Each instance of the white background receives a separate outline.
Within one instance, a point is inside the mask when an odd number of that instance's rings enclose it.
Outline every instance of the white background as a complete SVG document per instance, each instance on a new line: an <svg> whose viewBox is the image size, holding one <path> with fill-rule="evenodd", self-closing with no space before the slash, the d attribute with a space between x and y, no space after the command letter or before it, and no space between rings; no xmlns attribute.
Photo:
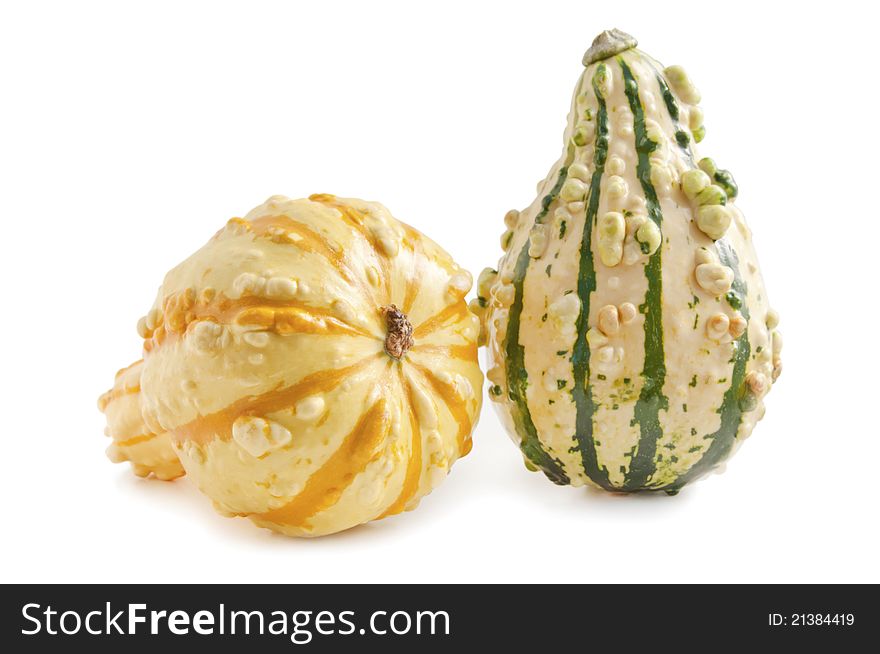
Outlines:
<svg viewBox="0 0 880 654"><path fill-rule="evenodd" d="M878 152L876 17L867 14L869 3L765 3L542 2L527 4L278 2L4 3L0 15L0 259L3 296L0 332L3 536L0 581L332 582L336 581L763 582L880 582L878 527L880 432L878 425ZM560 154L563 125L583 52L598 31L616 26L637 35L642 48L666 64L683 63L702 92L708 134L700 150L734 172L741 189L739 202L753 228L772 302L782 315L785 372L769 397L767 416L724 473L687 488L678 496L615 496L556 486L526 469L487 402L469 455L417 511L318 540L287 539L219 515L185 479L172 483L142 481L104 458L103 419L95 405L116 370L140 355L135 322L149 307L164 272L196 249L228 219L279 193L298 198L320 191L381 201L398 217L429 234L474 273L497 261L504 212L530 204L538 181Z"/></svg>

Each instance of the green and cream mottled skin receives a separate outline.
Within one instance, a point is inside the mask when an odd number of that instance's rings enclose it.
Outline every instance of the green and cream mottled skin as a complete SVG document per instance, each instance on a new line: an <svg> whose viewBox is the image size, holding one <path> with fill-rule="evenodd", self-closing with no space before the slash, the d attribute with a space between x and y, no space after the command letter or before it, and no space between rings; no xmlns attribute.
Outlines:
<svg viewBox="0 0 880 654"><path fill-rule="evenodd" d="M615 491L663 490L669 493L719 467L751 432L764 411L763 398L781 370L778 316L770 309L749 230L734 201L738 191L731 175L697 153L695 146L705 135L699 93L680 67L665 68L637 48L633 38L615 29L599 36L584 58L585 69L576 87L564 139L564 154L539 185L537 198L526 210L507 213L499 269L483 271L474 308L482 313L488 347L490 394L509 432L522 447L529 468L540 469L557 484L592 485Z"/></svg>

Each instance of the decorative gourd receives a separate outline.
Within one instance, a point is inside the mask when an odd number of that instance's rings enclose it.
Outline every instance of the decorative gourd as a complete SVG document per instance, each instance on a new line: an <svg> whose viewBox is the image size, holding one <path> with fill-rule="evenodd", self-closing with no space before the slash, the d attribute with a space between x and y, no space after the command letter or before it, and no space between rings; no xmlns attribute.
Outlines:
<svg viewBox="0 0 880 654"><path fill-rule="evenodd" d="M204 247L168 273L152 308L137 326L144 341L144 362L130 373L139 376L140 393L128 402L133 422L142 418L152 433L165 433L188 475L225 515L247 516L258 525L294 536L318 536L414 508L446 475L453 462L471 449L470 435L480 410L482 377L477 361L478 321L464 302L473 280L441 248L414 229L395 220L381 204L317 194L304 201L275 196L243 218L233 218ZM112 420L112 402L104 405Z"/></svg>
<svg viewBox="0 0 880 654"><path fill-rule="evenodd" d="M497 269L482 272L473 309L482 314L488 342L490 394L510 434L522 449L528 468L539 469L557 484L589 484L611 491L663 490L671 494L720 465L750 433L764 411L763 398L781 371L778 316L769 308L749 229L734 202L738 189L731 175L695 151L705 134L699 93L680 66L665 68L636 48L636 40L614 29L599 36L584 56L584 71L576 87L564 139L564 154L538 188L538 197L526 210L507 213L502 244L505 251Z"/></svg>

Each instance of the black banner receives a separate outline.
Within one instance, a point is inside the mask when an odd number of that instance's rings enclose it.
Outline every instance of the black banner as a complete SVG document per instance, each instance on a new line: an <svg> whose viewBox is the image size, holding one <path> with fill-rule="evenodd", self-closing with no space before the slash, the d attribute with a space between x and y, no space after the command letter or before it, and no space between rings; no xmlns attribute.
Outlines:
<svg viewBox="0 0 880 654"><path fill-rule="evenodd" d="M88 647L90 652L115 652L129 644L158 646L165 652L190 651L197 645L241 650L243 646L259 651L339 651L379 647L392 651L444 651L453 646L484 646L546 651L562 646L587 651L602 643L621 653L643 646L694 652L716 647L854 646L878 632L879 605L875 587L827 585L777 586L626 585L618 586L558 585L460 586L396 585L234 585L180 586L156 585L24 585L2 587L2 644L36 648L40 651L61 651L69 647Z"/></svg>

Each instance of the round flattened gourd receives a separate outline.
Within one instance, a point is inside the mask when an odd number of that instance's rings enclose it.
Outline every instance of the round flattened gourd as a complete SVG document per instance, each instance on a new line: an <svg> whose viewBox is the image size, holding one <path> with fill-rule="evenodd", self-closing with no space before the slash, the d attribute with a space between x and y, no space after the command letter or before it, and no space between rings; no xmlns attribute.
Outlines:
<svg viewBox="0 0 880 654"><path fill-rule="evenodd" d="M478 321L464 301L473 279L431 240L395 219L381 204L317 194L304 201L275 196L243 218L232 219L204 247L168 273L151 310L138 325L144 339L144 360L140 377L140 408L146 423L166 433L187 474L223 514L248 517L257 524L293 536L321 536L412 508L445 477L454 461L468 453L481 402L482 375L477 362Z"/></svg>
<svg viewBox="0 0 880 654"><path fill-rule="evenodd" d="M611 491L663 490L671 494L720 465L751 432L764 410L763 398L781 371L778 317L769 307L749 229L735 204L738 188L730 173L697 154L696 144L705 136L699 93L680 66L666 68L639 50L633 37L615 29L598 36L584 58L585 69L576 87L564 139L564 154L540 185L538 198L525 210L507 212L501 263L479 275L479 297L471 304L484 320L483 340L488 340L490 394L510 434L522 449L528 468L540 469L557 484L589 484Z"/></svg>

